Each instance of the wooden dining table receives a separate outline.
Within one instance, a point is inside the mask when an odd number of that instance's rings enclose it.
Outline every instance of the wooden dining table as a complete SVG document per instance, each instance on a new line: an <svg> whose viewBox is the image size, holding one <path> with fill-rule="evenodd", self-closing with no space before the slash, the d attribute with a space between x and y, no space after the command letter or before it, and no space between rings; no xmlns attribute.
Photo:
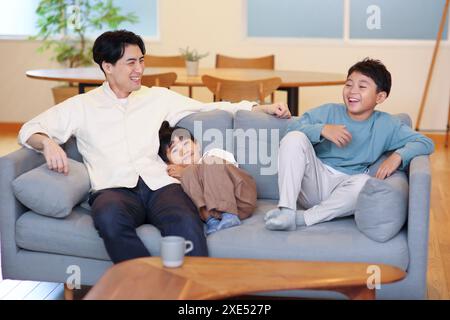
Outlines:
<svg viewBox="0 0 450 320"><path fill-rule="evenodd" d="M287 91L287 99L288 105L293 115L298 115L299 105L299 88L304 87L341 85L345 83L346 78L344 74L304 71L273 70L251 69L215 68L200 68L198 76L188 76L185 68L150 67L144 69L144 74L149 75L170 72L174 72L178 75L174 86L200 87L204 87L201 77L206 74L220 78L238 80L252 80L275 77L280 77L282 82L278 90L283 90ZM36 70L30 70L26 72L26 77L37 79L78 83L79 93L84 93L87 86L95 86L105 82L105 77L102 71L97 67L82 67L80 68L46 69Z"/></svg>

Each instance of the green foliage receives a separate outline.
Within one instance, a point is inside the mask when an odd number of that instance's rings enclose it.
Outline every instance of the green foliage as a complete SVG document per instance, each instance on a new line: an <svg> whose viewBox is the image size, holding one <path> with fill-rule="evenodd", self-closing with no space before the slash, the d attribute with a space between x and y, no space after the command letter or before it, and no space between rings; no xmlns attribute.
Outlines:
<svg viewBox="0 0 450 320"><path fill-rule="evenodd" d="M191 50L188 45L188 47L185 48L187 49L179 48L181 54L184 58L185 60L190 61L197 61L209 55L209 52L203 54L199 54L196 49Z"/></svg>
<svg viewBox="0 0 450 320"><path fill-rule="evenodd" d="M134 13L129 13L122 15L119 8L114 5L113 0L41 0L36 11L38 18L37 24L39 31L37 35L30 38L44 41L39 50L41 52L52 49L54 53L53 59L70 67L86 66L92 64L92 42L86 38L86 32L100 30L106 27L109 29L117 29L122 23L127 22L135 23L139 20Z"/></svg>

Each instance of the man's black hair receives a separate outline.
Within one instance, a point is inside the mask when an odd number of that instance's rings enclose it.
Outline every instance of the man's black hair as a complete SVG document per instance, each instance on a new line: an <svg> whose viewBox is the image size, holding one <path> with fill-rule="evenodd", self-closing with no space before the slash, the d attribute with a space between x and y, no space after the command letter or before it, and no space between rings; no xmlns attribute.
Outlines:
<svg viewBox="0 0 450 320"><path fill-rule="evenodd" d="M138 45L143 55L145 52L145 46L143 41L141 37L137 35L132 32L125 30L118 30L116 31L108 31L103 33L95 40L93 48L93 58L95 62L99 65L103 72L102 62L110 63L114 65L119 59L123 57L125 49L128 45Z"/></svg>
<svg viewBox="0 0 450 320"><path fill-rule="evenodd" d="M377 86L377 93L385 91L388 97L391 89L391 76L390 72L386 69L385 65L379 60L367 58L353 65L348 71L347 78L354 72L358 72L370 78L374 81Z"/></svg>
<svg viewBox="0 0 450 320"><path fill-rule="evenodd" d="M158 154L164 162L168 163L170 162L167 156L167 151L171 146L173 142L173 136L174 132L178 130L175 134L181 141L184 137L188 137L195 142L193 135L186 129L181 127L171 127L168 121L164 121L161 126L159 132L159 136L160 144Z"/></svg>

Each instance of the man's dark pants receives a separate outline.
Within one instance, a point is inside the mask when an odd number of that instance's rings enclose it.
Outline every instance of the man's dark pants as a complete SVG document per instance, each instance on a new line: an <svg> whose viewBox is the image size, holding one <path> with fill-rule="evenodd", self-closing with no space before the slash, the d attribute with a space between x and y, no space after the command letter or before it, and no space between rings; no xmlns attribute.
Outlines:
<svg viewBox="0 0 450 320"><path fill-rule="evenodd" d="M193 242L194 248L189 255L194 256L208 256L206 240L203 229L203 223L199 217L198 211L192 201L183 191L179 184L171 184L155 191L149 189L140 177L137 186L133 188L113 188L101 190L92 194L89 199L93 214L94 224L104 242L107 251L113 263L140 257L151 256L149 252L137 235L136 228L143 224L151 224L160 230L162 236L177 235Z"/></svg>

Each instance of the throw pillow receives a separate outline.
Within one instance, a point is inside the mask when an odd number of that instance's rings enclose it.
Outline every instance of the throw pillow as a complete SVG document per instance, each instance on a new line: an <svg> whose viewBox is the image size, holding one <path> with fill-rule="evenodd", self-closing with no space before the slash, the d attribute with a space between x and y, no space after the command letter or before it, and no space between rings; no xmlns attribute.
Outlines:
<svg viewBox="0 0 450 320"><path fill-rule="evenodd" d="M27 207L36 213L51 217L59 218L63 218L70 214L74 206L75 206L86 198L90 189L90 182L87 170L83 163L68 158L69 172L67 176L63 174L48 169L47 164L42 165L19 176L12 183L13 191L18 200Z"/></svg>
<svg viewBox="0 0 450 320"><path fill-rule="evenodd" d="M370 178L366 183L358 196L355 211L355 219L358 229L364 234L373 240L380 242L385 242L394 237L402 228L407 218L408 208L408 191L409 193L408 179L405 173L401 171L396 171L393 175L383 180L374 178Z"/></svg>

